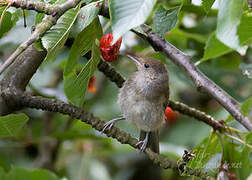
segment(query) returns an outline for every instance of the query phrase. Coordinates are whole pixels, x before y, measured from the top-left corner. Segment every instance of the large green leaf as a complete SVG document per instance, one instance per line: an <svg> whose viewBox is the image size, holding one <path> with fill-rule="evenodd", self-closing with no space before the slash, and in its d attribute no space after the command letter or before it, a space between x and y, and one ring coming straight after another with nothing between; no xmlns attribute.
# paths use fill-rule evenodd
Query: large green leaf
<svg viewBox="0 0 252 180"><path fill-rule="evenodd" d="M117 41L120 37L121 36L129 30L143 24L151 12L156 1L157 0L109 0L109 4L110 14L112 22L112 29L114 40L113 38L113 43Z"/></svg>
<svg viewBox="0 0 252 180"><path fill-rule="evenodd" d="M24 114L9 114L11 115L1 116L0 117L0 136L1 138L4 137L16 136L19 132L20 130L28 120L29 118Z"/></svg>
<svg viewBox="0 0 252 180"><path fill-rule="evenodd" d="M36 180L61 180L55 174L47 170L43 169L36 169L30 170L22 168L16 167L12 167L12 168L8 174L3 171L1 168L0 173L1 180Z"/></svg>
<svg viewBox="0 0 252 180"><path fill-rule="evenodd" d="M178 11L179 13L181 6L170 9L165 9L161 4L156 11L154 15L154 17L153 21L155 29L158 34L162 35L169 31L175 27L178 19Z"/></svg>
<svg viewBox="0 0 252 180"><path fill-rule="evenodd" d="M208 12L210 11L208 10L210 10L212 6L215 1L216 0L202 0L202 5L205 11Z"/></svg>
<svg viewBox="0 0 252 180"><path fill-rule="evenodd" d="M71 73L75 73L75 66L77 65L79 57L82 55L84 55L89 51L91 50L92 46L95 41L96 38L101 36L102 32L100 24L98 18L96 18L93 22L80 32L76 38L71 48L67 62L67 63L64 70L64 77L68 76Z"/></svg>
<svg viewBox="0 0 252 180"><path fill-rule="evenodd" d="M220 0L219 7L218 17L217 26L216 37L223 43L227 46L234 49L240 53L241 54L245 54L247 47L242 47L240 44L239 39L237 33L237 29L240 22L240 20L242 16L243 9L242 9L244 1L242 0Z"/></svg>
<svg viewBox="0 0 252 180"><path fill-rule="evenodd" d="M87 5L81 8L79 12L76 20L71 30L71 32L74 37L78 34L94 20L98 15L102 5L103 0L95 2L94 2Z"/></svg>
<svg viewBox="0 0 252 180"><path fill-rule="evenodd" d="M220 163L221 153L221 145L216 134L211 133L209 137L205 138L200 144L195 147L192 151L195 155L195 157L191 159L187 165L189 167L201 169L210 173L216 173L216 169ZM213 162L217 164L212 164Z"/></svg>
<svg viewBox="0 0 252 180"><path fill-rule="evenodd" d="M100 39L102 34L102 28L97 17L93 22L80 33L75 40L73 45L70 51L68 61L64 71L64 88L66 95L70 102L78 106L83 107L88 84L90 78L93 74L100 60L99 41L96 39ZM75 70L79 57L89 51L91 49L92 51L92 57L83 68L77 77Z"/></svg>
<svg viewBox="0 0 252 180"><path fill-rule="evenodd" d="M10 12L6 11L3 17L3 18L0 28L0 38L4 36L5 34L6 33L15 25L17 20L19 19L17 18L13 18L13 16ZM4 9L2 9L4 8L0 9L0 16L1 16ZM15 17L17 17L16 15Z"/></svg>
<svg viewBox="0 0 252 180"><path fill-rule="evenodd" d="M69 34L69 32L74 22L77 17L80 6L80 3L75 9L71 9L62 15L54 26L44 34L41 40L42 41L42 45L46 48L47 52L47 56L46 58L47 60L51 60L55 59L55 58L63 46ZM62 0L58 0L62 3L63 3Z"/></svg>
<svg viewBox="0 0 252 180"><path fill-rule="evenodd" d="M240 24L238 28L238 34L240 41L242 45L248 45L252 43L252 12L247 12L243 14Z"/></svg>
<svg viewBox="0 0 252 180"><path fill-rule="evenodd" d="M218 57L230 52L233 51L233 50L225 45L216 38L216 34L214 33L212 33L209 37L205 46L204 50L204 54L203 58L199 61L205 61L209 59Z"/></svg>
<svg viewBox="0 0 252 180"><path fill-rule="evenodd" d="M240 156L239 160L236 163L236 165L240 165L235 169L239 172L236 174L240 175L238 177L238 179L247 179L250 174L252 171L252 156L251 158L252 153L252 149L247 146L244 145L244 147L241 153L240 152ZM251 132L245 137L246 139L246 143L248 144L252 144L252 132Z"/></svg>

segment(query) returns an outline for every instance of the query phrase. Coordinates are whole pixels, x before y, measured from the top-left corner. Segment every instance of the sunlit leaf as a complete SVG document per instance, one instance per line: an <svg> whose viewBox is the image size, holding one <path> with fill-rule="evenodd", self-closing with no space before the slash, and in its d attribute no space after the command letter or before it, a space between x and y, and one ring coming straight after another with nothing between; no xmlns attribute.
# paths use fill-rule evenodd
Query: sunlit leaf
<svg viewBox="0 0 252 180"><path fill-rule="evenodd" d="M72 28L71 33L73 33L73 36L76 36L78 34L94 20L98 15L102 5L103 1L98 1L89 4L81 8L79 12L76 20Z"/></svg>
<svg viewBox="0 0 252 180"><path fill-rule="evenodd" d="M154 15L153 21L155 29L158 34L162 35L169 31L175 27L178 19L178 11L179 13L181 6L170 9L165 9L161 4L156 11Z"/></svg>
<svg viewBox="0 0 252 180"><path fill-rule="evenodd" d="M218 57L230 52L233 51L233 50L225 45L216 38L216 34L214 33L210 35L206 43L204 50L204 55L202 59L199 61L205 61L209 59Z"/></svg>
<svg viewBox="0 0 252 180"><path fill-rule="evenodd" d="M19 19L13 18L12 19L12 14L10 12L6 11L3 17L3 19L1 23L0 30L0 38L4 36L6 32L7 33L14 25L15 27L16 21ZM0 16L2 15L3 9L0 9Z"/></svg>
<svg viewBox="0 0 252 180"><path fill-rule="evenodd" d="M219 7L216 36L219 40L227 46L234 49L243 55L245 54L247 47L242 47L240 44L239 39L237 33L238 26L240 22L240 20L242 16L243 9L242 9L244 1L242 0L220 0Z"/></svg>
<svg viewBox="0 0 252 180"><path fill-rule="evenodd" d="M196 157L192 158L187 165L189 167L196 168L213 173L216 173L216 169L220 163L221 151L221 145L216 134L210 134L210 136L206 138L198 145L191 151L195 156ZM217 164L211 164L211 162L215 162Z"/></svg>
<svg viewBox="0 0 252 180"><path fill-rule="evenodd" d="M238 28L238 34L240 41L242 45L248 45L252 43L252 12L248 13L249 12L245 13L244 13L241 20L240 24Z"/></svg>
<svg viewBox="0 0 252 180"><path fill-rule="evenodd" d="M128 31L131 29L143 24L148 17L151 12L156 0L109 0L109 6L112 23L112 29L114 40L113 38L113 43L114 43L123 35Z"/></svg>
<svg viewBox="0 0 252 180"><path fill-rule="evenodd" d="M202 5L205 11L208 12L209 12L209 11L214 3L216 1L214 0L202 0Z"/></svg>
<svg viewBox="0 0 252 180"><path fill-rule="evenodd" d="M69 32L74 22L77 17L80 6L80 3L75 9L71 9L69 10L61 16L57 22L57 24L55 25L43 35L42 39L42 45L46 48L47 52L47 56L46 59L49 60L53 60L59 52L63 46L69 34ZM61 1L62 3L62 0L58 0Z"/></svg>
<svg viewBox="0 0 252 180"><path fill-rule="evenodd" d="M20 130L28 120L30 118L24 114L11 114L4 116L0 116L0 137L7 137L16 136L19 132Z"/></svg>

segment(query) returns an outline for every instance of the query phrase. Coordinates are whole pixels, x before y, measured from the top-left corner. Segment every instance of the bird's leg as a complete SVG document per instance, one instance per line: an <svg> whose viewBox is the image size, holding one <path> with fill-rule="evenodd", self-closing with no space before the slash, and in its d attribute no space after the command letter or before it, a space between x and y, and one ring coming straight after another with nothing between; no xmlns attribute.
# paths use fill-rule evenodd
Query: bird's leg
<svg viewBox="0 0 252 180"><path fill-rule="evenodd" d="M107 129L109 129L110 130L114 124L116 122L121 120L125 120L125 118L123 117L118 117L120 118L116 118L109 121L104 124L104 129L103 127L102 133Z"/></svg>
<svg viewBox="0 0 252 180"><path fill-rule="evenodd" d="M146 135L144 140L138 142L136 145L137 146L141 144L142 144L140 150L140 152L142 152L146 149L149 138L149 133L151 132L146 132Z"/></svg>

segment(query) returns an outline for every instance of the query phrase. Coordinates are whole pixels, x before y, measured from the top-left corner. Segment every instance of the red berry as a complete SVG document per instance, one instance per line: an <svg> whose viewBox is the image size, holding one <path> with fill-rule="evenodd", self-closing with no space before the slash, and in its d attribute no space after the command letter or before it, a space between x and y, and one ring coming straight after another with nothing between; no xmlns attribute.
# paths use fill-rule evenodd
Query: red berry
<svg viewBox="0 0 252 180"><path fill-rule="evenodd" d="M165 119L167 124L173 123L176 122L176 121L178 117L178 113L174 111L168 106L167 106L165 110L165 113L166 119Z"/></svg>
<svg viewBox="0 0 252 180"><path fill-rule="evenodd" d="M94 76L90 76L92 77L89 79L88 87L88 91L92 92L93 93L97 92L96 91L96 89L95 84L94 86L96 80Z"/></svg>
<svg viewBox="0 0 252 180"><path fill-rule="evenodd" d="M112 41L113 41L113 37L112 33L108 33L110 34L106 34L101 38L100 43L100 51L102 56L105 61L111 62L117 60L118 55L120 52L120 48L122 40L122 38L119 38L116 42L115 44L111 45Z"/></svg>

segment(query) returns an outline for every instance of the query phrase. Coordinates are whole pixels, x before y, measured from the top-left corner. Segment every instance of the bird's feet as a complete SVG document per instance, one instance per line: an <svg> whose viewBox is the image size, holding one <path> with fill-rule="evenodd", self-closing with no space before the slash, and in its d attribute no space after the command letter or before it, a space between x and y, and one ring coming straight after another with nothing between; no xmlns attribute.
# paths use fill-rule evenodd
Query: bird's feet
<svg viewBox="0 0 252 180"><path fill-rule="evenodd" d="M140 152L144 152L145 148L146 149L148 142L149 136L149 132L147 132L146 135L145 139L138 142L136 145L137 146L141 145L140 150Z"/></svg>
<svg viewBox="0 0 252 180"><path fill-rule="evenodd" d="M100 132L104 133L106 129L109 129L110 130L115 123L115 122L126 119L123 117L118 117L120 118L116 118L109 121L105 123L102 131Z"/></svg>

